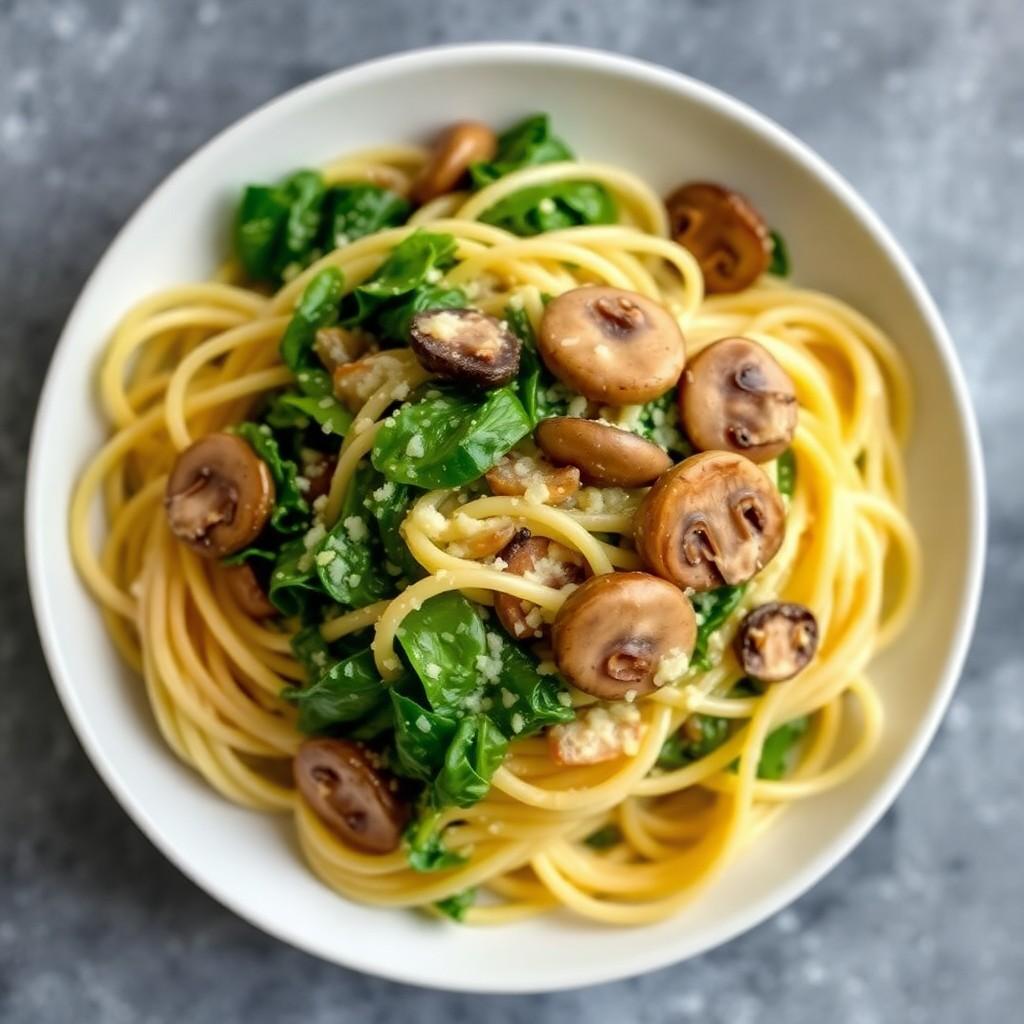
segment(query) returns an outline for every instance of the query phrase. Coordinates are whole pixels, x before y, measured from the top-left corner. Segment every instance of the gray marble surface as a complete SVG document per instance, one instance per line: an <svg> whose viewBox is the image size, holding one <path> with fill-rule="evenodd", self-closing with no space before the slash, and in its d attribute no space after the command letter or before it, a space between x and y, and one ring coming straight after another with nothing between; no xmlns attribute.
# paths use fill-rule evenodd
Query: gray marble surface
<svg viewBox="0 0 1024 1024"><path fill-rule="evenodd" d="M638 0L485 2L481 0L325 0L231 3L214 0L0 0L0 607L0 1020L7 1022L198 1022L441 1021L546 1022L573 1015L590 1021L813 1022L962 1022L974 1017L1019 1021L1024 998L1024 800L1024 660L1019 619L1024 583L1024 429L1020 389L1024 384L1024 10L1018 0ZM899 802L851 857L796 905L739 940L697 960L633 981L555 996L485 999L414 990L352 974L292 951L232 916L182 877L142 837L100 783L65 722L41 658L26 598L21 538L23 472L33 406L58 330L99 254L142 198L188 153L237 116L294 84L366 57L434 42L485 37L572 41L650 58L720 86L784 123L836 165L877 209L921 269L956 338L981 418L991 491L991 543L981 623L961 687L938 739Z"/></svg>

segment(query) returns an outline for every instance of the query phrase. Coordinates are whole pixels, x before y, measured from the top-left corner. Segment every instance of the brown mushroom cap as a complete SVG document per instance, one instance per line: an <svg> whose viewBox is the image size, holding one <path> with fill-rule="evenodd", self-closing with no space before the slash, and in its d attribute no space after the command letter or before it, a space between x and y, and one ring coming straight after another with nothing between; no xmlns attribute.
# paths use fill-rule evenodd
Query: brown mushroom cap
<svg viewBox="0 0 1024 1024"><path fill-rule="evenodd" d="M671 467L672 461L666 452L654 443L628 431L597 421L574 417L553 417L540 422L535 431L534 438L539 448L554 462L578 467L586 482L598 486L639 487L650 483Z"/></svg>
<svg viewBox="0 0 1024 1024"><path fill-rule="evenodd" d="M816 653L819 636L818 624L812 612L803 605L795 603L770 602L753 609L741 622L735 641L735 650L745 673L767 683L781 682L794 676L807 666Z"/></svg>
<svg viewBox="0 0 1024 1024"><path fill-rule="evenodd" d="M403 829L409 817L408 807L394 795L389 786L390 781L372 762L370 753L356 743L346 740L319 738L304 741L293 761L293 775L301 795L327 827L347 844L366 853L383 854L393 851L399 846Z"/></svg>
<svg viewBox="0 0 1024 1024"><path fill-rule="evenodd" d="M697 630L695 615L688 599L678 588L656 576L641 572L615 572L590 578L569 596L557 614L551 633L556 663L567 680L584 692L603 700L629 699L652 692L659 685L658 670L664 659L688 659L694 648Z"/></svg>
<svg viewBox="0 0 1024 1024"><path fill-rule="evenodd" d="M727 452L707 452L692 456L661 476L645 497L635 515L634 530L637 549L648 568L683 588L704 591L726 584L738 584L751 578L778 553L785 531L784 507L775 486L764 472L746 457Z"/></svg>
<svg viewBox="0 0 1024 1024"><path fill-rule="evenodd" d="M575 466L556 467L545 459L516 453L509 453L502 457L496 465L486 472L485 478L493 494L505 496L519 496L525 494L533 487L541 483L547 490L546 504L561 505L579 490L580 482L580 472Z"/></svg>
<svg viewBox="0 0 1024 1024"><path fill-rule="evenodd" d="M252 567L248 564L224 567L225 579L228 590L241 610L247 615L255 619L269 618L278 614L277 610L270 602Z"/></svg>
<svg viewBox="0 0 1024 1024"><path fill-rule="evenodd" d="M530 536L529 531L522 529L500 554L506 565L505 571L528 578L537 583L559 589L571 584L581 584L590 574L589 566L581 555L565 546L548 538ZM506 593L496 592L494 598L494 610L505 629L516 639L539 638L544 635L545 628L535 604Z"/></svg>
<svg viewBox="0 0 1024 1024"><path fill-rule="evenodd" d="M685 364L685 342L676 320L663 306L640 294L604 286L585 286L564 293L550 302L545 309L538 336L538 347L545 364L561 381L591 400L616 406L641 403L657 398L676 384Z"/></svg>
<svg viewBox="0 0 1024 1024"><path fill-rule="evenodd" d="M410 322L410 347L423 367L441 377L477 387L494 388L502 386L516 377L519 369L521 342L502 321L476 310L454 308L426 310L416 314Z"/></svg>
<svg viewBox="0 0 1024 1024"><path fill-rule="evenodd" d="M733 451L759 463L773 460L789 446L797 425L798 409L794 385L787 373L763 346L747 338L731 337L717 341L700 352L688 365L680 384L680 412L683 425L690 440L698 449Z"/></svg>
<svg viewBox="0 0 1024 1024"><path fill-rule="evenodd" d="M752 205L739 193L713 183L698 182L684 185L674 191L666 200L671 234L677 243L688 249L698 261L704 276L705 290L709 293L737 292L751 285L768 268L771 251L771 237L767 226Z"/></svg>
<svg viewBox="0 0 1024 1024"><path fill-rule="evenodd" d="M171 531L177 538L204 557L220 557L234 553L255 540L265 525L274 506L275 488L268 466L243 439L233 434L213 433L200 439L179 454L169 476L165 493L165 509Z"/></svg>
<svg viewBox="0 0 1024 1024"><path fill-rule="evenodd" d="M411 193L416 203L423 204L454 189L473 163L492 159L497 149L497 138L491 128L481 122L469 120L454 123L445 130L436 142L427 161L420 170L413 183Z"/></svg>

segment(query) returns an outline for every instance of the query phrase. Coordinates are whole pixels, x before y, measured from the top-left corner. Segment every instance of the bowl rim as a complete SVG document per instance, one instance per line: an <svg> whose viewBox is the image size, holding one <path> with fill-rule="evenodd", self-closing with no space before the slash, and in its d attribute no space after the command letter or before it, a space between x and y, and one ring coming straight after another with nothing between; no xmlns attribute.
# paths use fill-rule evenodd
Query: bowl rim
<svg viewBox="0 0 1024 1024"><path fill-rule="evenodd" d="M634 976L704 953L753 928L801 896L850 853L894 802L932 741L960 677L976 621L982 585L987 527L987 502L980 435L965 379L953 343L933 300L914 266L878 216L837 170L776 121L722 91L685 74L645 60L588 47L532 42L470 42L414 48L373 58L321 75L264 103L222 129L179 164L128 217L105 250L77 297L53 352L38 402L28 456L25 507L25 543L30 597L46 663L62 705L85 752L109 790L143 833L186 877L239 917L278 939L322 959L378 977L442 990L487 993L520 993L561 990ZM499 986L471 977L440 981L419 969L414 959L388 963L370 962L357 945L341 952L276 919L272 911L220 890L201 864L180 854L157 816L134 795L131 785L104 752L76 692L74 676L62 650L61 629L52 616L45 583L48 537L43 535L37 510L43 506L41 437L59 399L56 385L86 300L137 218L209 155L271 111L298 109L314 94L339 82L363 83L402 72L477 63L483 58L490 63L531 63L599 73L652 85L683 97L741 125L782 150L828 188L885 251L926 327L950 385L965 450L971 532L966 559L966 582L949 653L932 699L911 740L903 745L887 780L827 846L792 875L787 883L757 899L727 922L704 931L698 942L682 940L652 946L609 971L602 963L575 969L553 983L514 978Z"/></svg>

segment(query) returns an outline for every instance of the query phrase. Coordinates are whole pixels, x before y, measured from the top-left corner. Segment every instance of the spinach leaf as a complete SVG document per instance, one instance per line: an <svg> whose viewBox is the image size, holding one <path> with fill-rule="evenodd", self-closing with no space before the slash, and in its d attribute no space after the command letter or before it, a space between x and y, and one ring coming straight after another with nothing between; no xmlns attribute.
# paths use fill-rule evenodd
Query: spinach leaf
<svg viewBox="0 0 1024 1024"><path fill-rule="evenodd" d="M719 629L738 606L747 588L747 583L736 586L724 586L708 591L692 595L691 600L698 619L698 628L695 646L689 665L703 671L711 667L711 660L708 649L711 636Z"/></svg>
<svg viewBox="0 0 1024 1024"><path fill-rule="evenodd" d="M448 748L442 768L434 782L431 791L434 804L438 808L450 805L467 807L479 802L487 794L494 771L500 766L508 749L508 740L485 714L476 714L462 719Z"/></svg>
<svg viewBox="0 0 1024 1024"><path fill-rule="evenodd" d="M455 590L430 598L418 609L406 616L398 630L397 637L407 659L421 681L430 704L436 710L460 708L468 696L478 688L478 658L485 656L487 649L486 635L481 619L468 600Z"/></svg>
<svg viewBox="0 0 1024 1024"><path fill-rule="evenodd" d="M297 428L306 430L312 421L319 425L323 433L343 438L353 420L353 414L335 398L329 376L323 370L304 370L299 372L300 386L305 393L292 389L279 393L272 398L265 417L267 423L274 428Z"/></svg>
<svg viewBox="0 0 1024 1024"><path fill-rule="evenodd" d="M304 536L297 536L280 547L270 574L268 597L272 604L285 616L305 616L315 595L324 596L314 567L313 560L306 548Z"/></svg>
<svg viewBox="0 0 1024 1024"><path fill-rule="evenodd" d="M321 635L319 627L311 624L300 630L292 636L290 643L293 653L298 661L303 665L307 676L307 685L316 681L319 676L328 666L331 659L328 645Z"/></svg>
<svg viewBox="0 0 1024 1024"><path fill-rule="evenodd" d="M584 843L593 849L600 850L611 848L621 842L622 836L620 829L615 824L608 824L603 826L585 838Z"/></svg>
<svg viewBox="0 0 1024 1024"><path fill-rule="evenodd" d="M501 663L500 675L489 716L507 737L526 737L549 725L573 720L576 714L571 706L560 701L559 696L567 693L555 676L541 676L533 657L512 640L504 640L497 655Z"/></svg>
<svg viewBox="0 0 1024 1024"><path fill-rule="evenodd" d="M676 391L673 389L643 406L637 428L637 433L658 444L678 458L685 458L692 454L694 450L684 435L680 426Z"/></svg>
<svg viewBox="0 0 1024 1024"><path fill-rule="evenodd" d="M776 780L784 776L789 765L790 754L797 741L806 733L809 721L805 715L779 726L767 735L764 742L757 771L758 778Z"/></svg>
<svg viewBox="0 0 1024 1024"><path fill-rule="evenodd" d="M280 533L289 534L305 528L309 522L310 509L297 484L298 470L294 462L281 456L278 443L269 427L250 422L243 422L232 429L235 433L246 441L257 455L267 464L275 485L275 502L269 524Z"/></svg>
<svg viewBox="0 0 1024 1024"><path fill-rule="evenodd" d="M481 215L480 220L520 236L527 236L579 226L616 223L618 216L617 204L609 192L600 183L589 181L560 181L521 189L492 205Z"/></svg>
<svg viewBox="0 0 1024 1024"><path fill-rule="evenodd" d="M505 308L504 317L510 328L522 341L519 376L516 383L517 393L532 426L549 416L563 415L566 411L568 398L554 398L554 392L562 387L544 365L540 357L536 338L530 319L523 308L509 305Z"/></svg>
<svg viewBox="0 0 1024 1024"><path fill-rule="evenodd" d="M474 187L479 189L518 169L530 166L573 159L574 153L563 141L551 132L549 117L545 114L536 114L516 124L499 136L496 155L492 161L477 163L471 166L470 173Z"/></svg>
<svg viewBox="0 0 1024 1024"><path fill-rule="evenodd" d="M348 487L338 520L318 547L314 556L317 574L325 591L341 605L352 608L360 608L386 596L392 591L392 582L382 571L375 538L366 520L363 499L367 486L373 480L373 472L369 464L364 462L358 468Z"/></svg>
<svg viewBox="0 0 1024 1024"><path fill-rule="evenodd" d="M301 271L315 256L314 245L318 231L326 192L322 179L315 171L300 170L276 186L252 185L245 190L236 216L234 238L236 253L247 274L252 280L279 283L288 273Z"/></svg>
<svg viewBox="0 0 1024 1024"><path fill-rule="evenodd" d="M458 922L462 922L465 918L466 913L474 904L477 891L475 887L471 887L435 903L434 906L445 915Z"/></svg>
<svg viewBox="0 0 1024 1024"><path fill-rule="evenodd" d="M407 859L413 869L422 872L427 872L455 867L464 863L466 858L462 855L446 848L443 839L443 829L439 828L440 811L423 806L407 829L404 837L407 849Z"/></svg>
<svg viewBox="0 0 1024 1024"><path fill-rule="evenodd" d="M770 262L767 273L781 277L788 277L791 272L791 263L786 243L779 232L772 230L770 236L772 245Z"/></svg>
<svg viewBox="0 0 1024 1024"><path fill-rule="evenodd" d="M300 689L287 689L281 695L299 707L298 729L305 733L317 733L336 725L357 721L372 712L387 699L387 691L378 674L371 648L362 651L330 664L308 685Z"/></svg>
<svg viewBox="0 0 1024 1024"><path fill-rule="evenodd" d="M507 387L491 391L482 399L449 391L404 406L386 420L377 434L372 454L373 465L391 481L430 489L453 487L476 480L489 469L531 429L531 421L513 390Z"/></svg>
<svg viewBox="0 0 1024 1024"><path fill-rule="evenodd" d="M409 202L393 191L367 182L358 182L338 185L330 189L326 200L322 244L325 251L340 247L372 233L404 223L411 211Z"/></svg>
<svg viewBox="0 0 1024 1024"><path fill-rule="evenodd" d="M288 368L296 372L317 365L313 350L317 330L335 323L338 317L338 309L344 287L344 277L341 271L334 267L327 267L318 272L306 286L280 342L280 352L282 360Z"/></svg>
<svg viewBox="0 0 1024 1024"><path fill-rule="evenodd" d="M424 574L422 568L412 555L400 532L401 525L415 499L416 493L414 489L406 485L386 480L379 473L374 481L377 486L371 488L364 503L376 522L380 541L386 557L398 574L412 580L419 578Z"/></svg>
<svg viewBox="0 0 1024 1024"><path fill-rule="evenodd" d="M669 736L664 743L657 759L658 766L667 770L677 769L704 757L726 741L729 734L729 719L695 713L688 719L685 725Z"/></svg>
<svg viewBox="0 0 1024 1024"><path fill-rule="evenodd" d="M795 491L797 475L797 467L795 454L791 448L783 452L778 458L777 471L778 490L782 495L792 497Z"/></svg>
<svg viewBox="0 0 1024 1024"><path fill-rule="evenodd" d="M434 779L444 763L445 754L457 728L457 720L452 716L428 710L409 697L402 695L392 684L390 694L395 733L394 737L398 771L408 777L429 783Z"/></svg>
<svg viewBox="0 0 1024 1024"><path fill-rule="evenodd" d="M418 309L465 306L465 297L460 290L439 287L437 281L443 271L454 264L458 244L453 235L430 233L421 229L414 232L396 246L371 278L345 297L341 304L341 324L347 327L362 326L382 337L405 340L409 319Z"/></svg>

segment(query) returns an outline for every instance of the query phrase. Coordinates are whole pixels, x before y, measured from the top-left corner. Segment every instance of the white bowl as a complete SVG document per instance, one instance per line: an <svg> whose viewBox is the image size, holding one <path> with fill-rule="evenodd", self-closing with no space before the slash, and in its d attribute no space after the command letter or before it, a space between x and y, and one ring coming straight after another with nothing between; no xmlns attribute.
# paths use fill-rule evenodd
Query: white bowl
<svg viewBox="0 0 1024 1024"><path fill-rule="evenodd" d="M29 464L26 534L32 595L46 656L64 706L87 752L118 800L157 846L207 892L258 927L313 954L370 973L443 989L519 992L566 988L632 975L698 954L757 924L803 893L849 852L893 801L931 739L957 680L975 616L982 570L985 519L982 468L976 428L953 348L933 303L903 253L867 206L835 172L781 128L711 88L657 67L607 54L560 47L502 44L430 49L372 62L317 80L267 105L215 138L169 177L126 225L99 264L73 311L53 359L37 416ZM67 510L75 478L107 434L93 393L96 363L114 325L132 303L158 288L208 276L226 251L229 212L243 182L270 179L366 144L423 139L452 119L470 116L498 125L543 109L580 155L627 165L661 190L688 178L722 180L748 193L789 242L798 282L833 292L870 315L892 334L910 363L918 406L908 458L911 513L927 554L923 598L909 630L873 667L888 719L880 750L857 778L825 796L800 803L678 917L657 925L618 931L557 915L491 931L446 926L411 912L382 911L351 904L323 887L299 856L289 819L253 813L229 805L175 759L156 733L139 681L119 663L94 603L76 576L68 546Z"/></svg>

